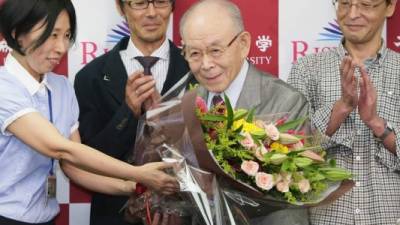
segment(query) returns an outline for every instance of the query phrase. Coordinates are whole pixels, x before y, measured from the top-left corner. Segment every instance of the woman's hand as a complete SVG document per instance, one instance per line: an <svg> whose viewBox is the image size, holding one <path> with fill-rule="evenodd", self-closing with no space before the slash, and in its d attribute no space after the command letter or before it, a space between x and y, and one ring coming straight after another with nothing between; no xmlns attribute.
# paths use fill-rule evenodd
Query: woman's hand
<svg viewBox="0 0 400 225"><path fill-rule="evenodd" d="M175 178L167 174L162 170L174 167L174 163L156 162L154 163L148 163L142 166L138 167L138 171L137 182L141 183L149 188L161 193L165 195L173 194L179 190L179 184Z"/></svg>

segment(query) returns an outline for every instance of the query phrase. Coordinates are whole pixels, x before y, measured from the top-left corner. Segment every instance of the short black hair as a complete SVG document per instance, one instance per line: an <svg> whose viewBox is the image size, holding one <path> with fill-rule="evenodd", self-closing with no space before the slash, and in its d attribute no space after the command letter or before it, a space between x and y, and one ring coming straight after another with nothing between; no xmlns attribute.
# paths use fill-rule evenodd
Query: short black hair
<svg viewBox="0 0 400 225"><path fill-rule="evenodd" d="M45 30L41 36L35 42L33 46L34 50L43 44L47 40L51 34L55 25L58 15L64 10L68 13L71 31L71 35L70 40L72 44L76 38L76 16L74 7L71 0L5 0L0 7L0 32L6 41L8 46L19 53L23 55L25 54L23 50L18 42L18 38L22 35L29 33L35 25L42 21L44 21Z"/></svg>
<svg viewBox="0 0 400 225"><path fill-rule="evenodd" d="M172 12L174 10L175 6L175 0L170 0L172 4ZM119 0L119 4L121 7L122 9L123 1L124 0Z"/></svg>

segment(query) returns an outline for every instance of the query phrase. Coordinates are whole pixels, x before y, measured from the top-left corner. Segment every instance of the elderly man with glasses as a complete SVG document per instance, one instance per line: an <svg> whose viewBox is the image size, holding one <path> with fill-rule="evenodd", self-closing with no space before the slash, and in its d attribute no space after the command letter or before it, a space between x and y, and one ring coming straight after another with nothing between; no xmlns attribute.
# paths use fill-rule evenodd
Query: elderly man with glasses
<svg viewBox="0 0 400 225"><path fill-rule="evenodd" d="M381 36L386 18L393 16L397 0L334 0L333 4L336 11L337 20L343 34L343 38L337 49L301 58L293 67L288 82L296 87L306 96L310 103L310 111L314 125L322 132L330 137L328 152L336 159L339 166L351 170L354 175L355 187L348 193L329 206L313 208L309 211L311 223L321 225L359 224L368 225L400 224L400 140L399 136L400 128L400 55L387 48Z"/></svg>
<svg viewBox="0 0 400 225"><path fill-rule="evenodd" d="M166 36L169 20L175 4L175 0L115 0L118 11L125 18L131 33L130 37L123 38L114 48L105 54L95 59L78 72L75 81L75 88L80 110L79 120L80 124L79 130L82 137L82 142L96 148L109 155L121 160L126 160L134 146L138 119L152 102L156 101L159 96L167 92L189 69L187 64L180 51ZM124 214L119 212L128 198L94 193L92 199L90 225L124 225L129 223L124 221Z"/></svg>
<svg viewBox="0 0 400 225"><path fill-rule="evenodd" d="M233 107L250 109L255 108L255 115L283 112L289 112L291 118L305 116L308 112L308 103L303 95L285 82L269 74L260 71L246 60L250 49L251 40L250 33L245 30L240 10L235 4L227 0L204 0L196 3L182 16L180 23L180 33L183 40L183 54L189 65L191 71L190 75L194 76L199 83L198 93L206 100L210 107L216 98L224 94L228 96ZM296 225L308 224L307 214L306 210L294 209L290 210L283 210L272 213L265 217L251 218L251 224L287 225L298 224ZM265 215L269 214L268 209L264 209Z"/></svg>

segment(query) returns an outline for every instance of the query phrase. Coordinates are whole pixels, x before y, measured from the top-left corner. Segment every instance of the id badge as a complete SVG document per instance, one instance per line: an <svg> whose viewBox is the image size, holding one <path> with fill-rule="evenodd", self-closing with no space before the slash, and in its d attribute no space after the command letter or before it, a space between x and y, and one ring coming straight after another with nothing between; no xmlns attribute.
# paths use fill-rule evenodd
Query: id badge
<svg viewBox="0 0 400 225"><path fill-rule="evenodd" d="M47 195L47 199L56 198L56 176L54 175L49 175L47 178L47 183L46 187Z"/></svg>

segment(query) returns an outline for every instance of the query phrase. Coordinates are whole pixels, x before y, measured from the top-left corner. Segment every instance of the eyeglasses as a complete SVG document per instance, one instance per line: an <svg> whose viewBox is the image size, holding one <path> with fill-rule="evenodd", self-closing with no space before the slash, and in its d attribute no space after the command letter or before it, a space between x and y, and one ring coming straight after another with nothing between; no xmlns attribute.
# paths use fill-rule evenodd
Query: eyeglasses
<svg viewBox="0 0 400 225"><path fill-rule="evenodd" d="M363 12L368 13L372 11L377 7L381 5L383 3L387 1L385 0L378 2L380 3L373 4L373 2L369 1L362 1L354 3L353 3L349 0L333 0L332 2L335 7L336 10L340 12L346 13L350 11L350 10L353 5L361 12Z"/></svg>
<svg viewBox="0 0 400 225"><path fill-rule="evenodd" d="M171 6L171 0L121 0L126 3L127 3L130 8L136 10L147 9L150 3L152 3L155 8L163 8Z"/></svg>
<svg viewBox="0 0 400 225"><path fill-rule="evenodd" d="M242 33L242 31L233 37L233 38L226 46L222 46L216 45L207 47L205 51L202 51L198 49L194 49L188 48L184 45L182 49L182 54L188 62L198 62L202 60L205 54L213 59L217 59L221 57L226 51L235 41Z"/></svg>

